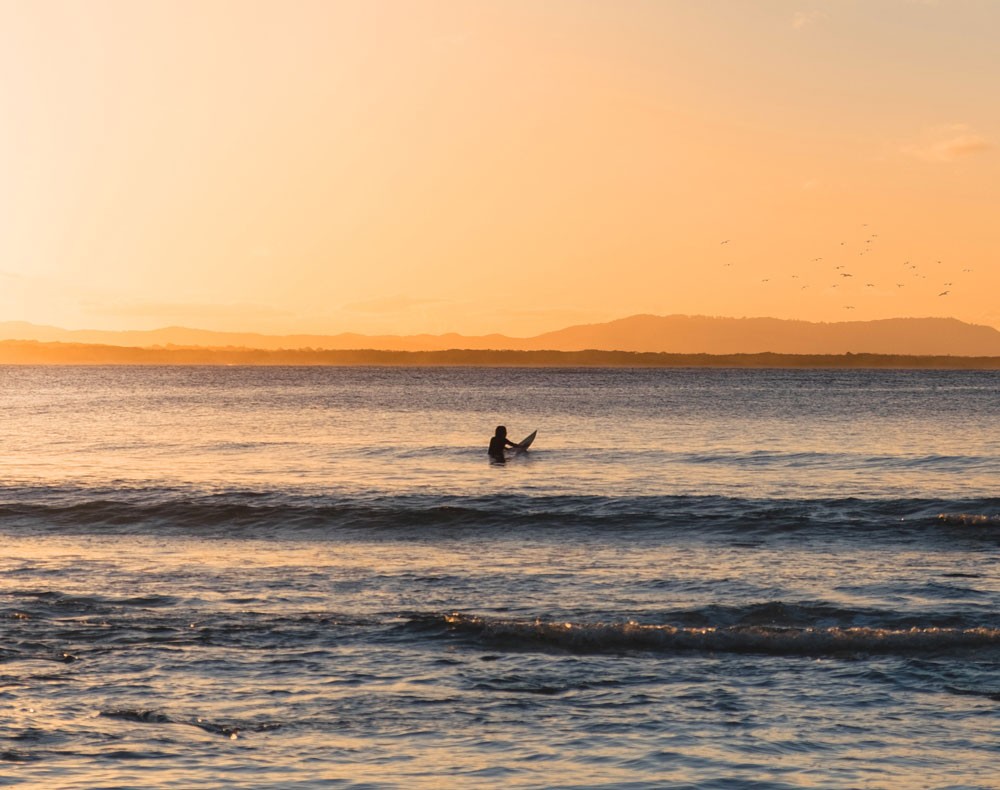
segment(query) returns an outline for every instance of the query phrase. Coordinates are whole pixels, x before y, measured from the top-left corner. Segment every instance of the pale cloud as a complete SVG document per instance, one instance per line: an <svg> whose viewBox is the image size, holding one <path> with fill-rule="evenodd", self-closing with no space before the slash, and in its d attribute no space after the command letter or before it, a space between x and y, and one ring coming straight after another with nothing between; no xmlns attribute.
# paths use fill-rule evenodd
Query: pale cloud
<svg viewBox="0 0 1000 790"><path fill-rule="evenodd" d="M375 313L380 314L405 312L413 308L427 306L433 304L441 304L441 299L425 299L402 296L393 296L348 304L343 306L344 311L359 313Z"/></svg>
<svg viewBox="0 0 1000 790"><path fill-rule="evenodd" d="M261 305L247 304L220 304L152 302L118 302L112 303L93 301L81 304L84 313L111 317L148 318L161 320L224 319L254 320L287 317L293 315L289 311Z"/></svg>
<svg viewBox="0 0 1000 790"><path fill-rule="evenodd" d="M477 331L481 334L499 333L514 337L532 337L536 335L576 325L609 321L622 316L641 311L635 310L616 311L575 308L523 308L519 309L497 308L484 304L478 310L474 317L468 310L465 319L470 322L478 318L483 324Z"/></svg>
<svg viewBox="0 0 1000 790"><path fill-rule="evenodd" d="M503 317L541 319L553 321L567 321L576 322L609 320L607 311L600 311L570 308L554 308L552 309L525 309L519 310L509 309L493 311L496 316Z"/></svg>
<svg viewBox="0 0 1000 790"><path fill-rule="evenodd" d="M945 163L984 152L993 148L993 143L986 137L976 132L966 124L952 124L927 130L918 140L904 144L900 149L901 153L928 162Z"/></svg>
<svg viewBox="0 0 1000 790"><path fill-rule="evenodd" d="M800 11L795 13L792 19L791 25L795 30L800 30L817 23L826 18L825 14L817 9L810 11Z"/></svg>

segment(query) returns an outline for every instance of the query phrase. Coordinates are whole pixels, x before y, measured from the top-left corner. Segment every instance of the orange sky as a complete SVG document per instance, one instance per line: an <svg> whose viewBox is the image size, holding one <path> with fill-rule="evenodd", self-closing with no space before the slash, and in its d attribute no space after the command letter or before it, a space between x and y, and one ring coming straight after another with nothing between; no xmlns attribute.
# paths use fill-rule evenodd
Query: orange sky
<svg viewBox="0 0 1000 790"><path fill-rule="evenodd" d="M271 332L498 332L520 335L643 312L840 320L908 316L951 316L1000 328L1000 124L999 3L992 0L812 0L738 3L731 0L336 2L0 0L0 320L25 320L68 327L149 328L171 324Z"/></svg>

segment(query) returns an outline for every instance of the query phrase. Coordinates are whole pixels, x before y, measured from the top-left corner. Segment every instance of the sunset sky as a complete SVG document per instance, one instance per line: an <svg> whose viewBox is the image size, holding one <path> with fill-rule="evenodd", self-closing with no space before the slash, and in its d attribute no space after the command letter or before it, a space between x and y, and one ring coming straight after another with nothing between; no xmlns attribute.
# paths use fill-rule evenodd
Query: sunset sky
<svg viewBox="0 0 1000 790"><path fill-rule="evenodd" d="M522 335L639 313L762 316L828 321L913 316L950 316L1000 328L1000 60L997 56L1000 4L994 0L640 0L253 2L0 0L0 320L24 320L73 328L151 328L169 325L270 332L487 333Z"/></svg>

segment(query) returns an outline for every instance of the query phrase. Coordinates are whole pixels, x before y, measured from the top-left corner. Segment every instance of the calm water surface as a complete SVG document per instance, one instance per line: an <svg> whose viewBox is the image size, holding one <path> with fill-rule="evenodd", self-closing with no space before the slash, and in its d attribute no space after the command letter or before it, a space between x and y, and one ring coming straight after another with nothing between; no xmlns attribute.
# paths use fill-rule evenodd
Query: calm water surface
<svg viewBox="0 0 1000 790"><path fill-rule="evenodd" d="M994 372L0 367L0 634L0 785L62 788L231 787L932 787L993 788L1000 756L1000 375ZM539 429L532 451L498 466L487 461L485 444L500 421L517 438Z"/></svg>

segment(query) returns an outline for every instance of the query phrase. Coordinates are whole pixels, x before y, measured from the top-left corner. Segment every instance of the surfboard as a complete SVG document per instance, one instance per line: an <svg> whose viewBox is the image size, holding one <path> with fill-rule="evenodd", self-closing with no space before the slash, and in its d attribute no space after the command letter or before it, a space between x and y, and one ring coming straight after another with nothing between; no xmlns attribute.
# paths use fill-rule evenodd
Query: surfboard
<svg viewBox="0 0 1000 790"><path fill-rule="evenodd" d="M538 431L536 430L526 437L519 443L517 447L511 448L516 452L523 452L527 450L534 440Z"/></svg>

